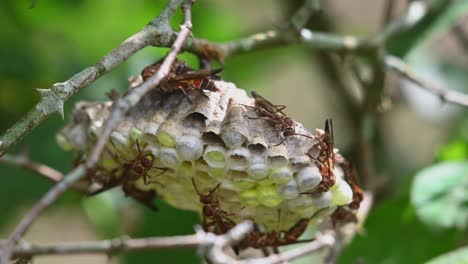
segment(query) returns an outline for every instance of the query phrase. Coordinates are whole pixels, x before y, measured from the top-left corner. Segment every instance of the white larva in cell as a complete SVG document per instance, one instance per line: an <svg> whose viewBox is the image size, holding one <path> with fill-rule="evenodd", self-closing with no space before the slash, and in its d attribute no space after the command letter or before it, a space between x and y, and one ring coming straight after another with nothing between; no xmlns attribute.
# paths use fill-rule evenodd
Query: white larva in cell
<svg viewBox="0 0 468 264"><path fill-rule="evenodd" d="M281 184L289 183L288 182L294 178L292 178L293 174L290 168L286 166L287 167L283 167L272 170L272 171L269 177L274 183Z"/></svg>
<svg viewBox="0 0 468 264"><path fill-rule="evenodd" d="M262 179L268 176L269 170L267 164L259 162L255 163L251 163L248 168L248 171L251 177L255 179Z"/></svg>
<svg viewBox="0 0 468 264"><path fill-rule="evenodd" d="M203 154L203 143L200 137L199 137L192 135L184 135L177 139L176 148L177 151L179 155L182 160L190 161L194 161L201 157Z"/></svg>
<svg viewBox="0 0 468 264"><path fill-rule="evenodd" d="M181 163L182 162L175 149L173 148L162 147L159 151L159 160L162 165L167 167L174 168L178 167Z"/></svg>
<svg viewBox="0 0 468 264"><path fill-rule="evenodd" d="M265 156L261 155L251 155L251 156L247 170L249 175L253 178L256 179L262 179L268 176L270 169L267 165ZM251 148L248 149L252 152Z"/></svg>
<svg viewBox="0 0 468 264"><path fill-rule="evenodd" d="M302 192L310 191L317 187L320 183L322 179L322 177L317 167L313 166L314 167L310 166L303 168L297 172L296 177L295 177L299 187L300 188Z"/></svg>
<svg viewBox="0 0 468 264"><path fill-rule="evenodd" d="M282 166L287 166L289 163L288 159L283 156L268 156L268 163L269 167L273 168L284 167Z"/></svg>
<svg viewBox="0 0 468 264"><path fill-rule="evenodd" d="M310 196L306 195L301 195L298 197L287 201L286 204L291 211L297 211L297 210L312 206L314 205L313 199Z"/></svg>
<svg viewBox="0 0 468 264"><path fill-rule="evenodd" d="M234 130L228 130L221 134L221 137L225 144L230 148L237 148L243 145L243 144L246 140L246 137L242 134Z"/></svg>
<svg viewBox="0 0 468 264"><path fill-rule="evenodd" d="M333 195L331 191L327 191L327 192L320 193L313 195L310 196L314 198L313 201L314 205L318 208L322 208L330 206L330 205L332 201Z"/></svg>
<svg viewBox="0 0 468 264"><path fill-rule="evenodd" d="M292 178L287 184L281 185L278 186L278 191L283 198L288 200L296 198L299 196L300 192L296 182Z"/></svg>

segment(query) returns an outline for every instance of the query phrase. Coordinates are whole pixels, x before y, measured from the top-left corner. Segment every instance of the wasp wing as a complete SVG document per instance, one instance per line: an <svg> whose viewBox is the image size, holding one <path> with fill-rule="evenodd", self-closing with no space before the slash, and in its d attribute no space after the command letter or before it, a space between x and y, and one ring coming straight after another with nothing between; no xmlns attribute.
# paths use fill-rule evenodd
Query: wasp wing
<svg viewBox="0 0 468 264"><path fill-rule="evenodd" d="M184 72L175 76L173 80L176 81L192 80L194 79L211 77L217 79L219 79L219 77L215 75L223 70L224 69L215 69L213 70L203 69L201 70Z"/></svg>

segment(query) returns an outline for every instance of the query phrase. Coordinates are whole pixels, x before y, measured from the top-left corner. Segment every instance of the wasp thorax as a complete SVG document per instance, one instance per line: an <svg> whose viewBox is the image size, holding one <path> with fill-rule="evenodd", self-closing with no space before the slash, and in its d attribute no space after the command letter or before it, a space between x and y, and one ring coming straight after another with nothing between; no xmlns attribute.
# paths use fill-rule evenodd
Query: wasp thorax
<svg viewBox="0 0 468 264"><path fill-rule="evenodd" d="M314 223L332 213L336 207L351 204L357 185L350 187L345 173L334 173L338 154L334 152L331 128L319 129L312 135L297 122L285 114L285 107L273 104L255 92L252 98L233 84L217 80L212 72L193 70L181 61L176 61L162 85L142 100L136 108L113 132L100 161L98 172L89 177L99 177L98 183L106 187L107 182L120 183L128 195L149 206L155 193L175 207L201 212L207 229L225 232L244 219L249 219L282 237L296 233L286 232L302 219L314 216L320 209L329 208ZM78 116L60 134L60 142L64 147L82 151L84 159L102 132L102 125L109 114L111 102L80 104L74 114ZM151 78L161 66L158 62L145 68L142 72L143 79ZM292 137L296 140L284 140Z"/></svg>
<svg viewBox="0 0 468 264"><path fill-rule="evenodd" d="M292 127L294 123L293 120L291 118L286 116L286 117L283 118L284 124L291 127L291 125Z"/></svg>

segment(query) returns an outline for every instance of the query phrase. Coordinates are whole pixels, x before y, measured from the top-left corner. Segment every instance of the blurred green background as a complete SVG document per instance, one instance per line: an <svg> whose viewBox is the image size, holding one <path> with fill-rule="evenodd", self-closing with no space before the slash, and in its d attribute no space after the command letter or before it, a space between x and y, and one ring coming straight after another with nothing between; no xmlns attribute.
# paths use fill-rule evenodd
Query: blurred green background
<svg viewBox="0 0 468 264"><path fill-rule="evenodd" d="M467 244L468 206L468 118L465 110L442 103L436 98L390 75L386 88L391 107L379 115L375 157L378 174L367 186L376 192L376 202L362 231L343 253L340 263L422 263L434 257ZM63 81L99 59L126 38L140 29L160 12L166 1L91 0L57 1L38 0L33 9L28 8L29 1L0 1L0 134L37 103L38 95L31 88L49 88L53 83ZM299 46L290 46L254 52L229 58L221 77L245 89L259 91L273 102L288 105L288 113L311 130L323 126L323 121L330 117L334 119L336 146L353 158L357 140L355 125L336 87L339 80L352 87L356 86L348 71L331 72L324 64L322 54ZM135 237L190 234L199 220L194 213L177 210L159 202L160 212L154 213L124 198L117 191L90 198L84 198L70 191L37 221L26 237L31 242L48 242L105 239L125 234ZM466 92L468 55L454 38L447 21L464 22L463 12L448 11L429 24L437 32L393 41L390 48L401 55L420 73L440 84ZM215 41L227 41L277 26L284 21L301 1L232 1L198 0L193 9L193 31L195 36ZM79 100L103 100L110 89L125 90L130 75L137 75L144 66L164 56L168 49L150 47L138 53L129 60L79 93L66 103L65 120L56 115L43 123L9 153L17 153L26 148L32 160L39 161L65 172L71 170L72 154L60 150L54 136L68 119L74 103ZM51 182L24 170L0 164L0 237L5 237L29 207L51 187ZM367 0L349 1L329 0L324 5L325 22L310 24L315 28L366 37L379 28L385 1ZM152 260L175 263L198 263L198 257L193 250L167 250L158 252L139 252L109 256L38 257L34 263L140 263ZM395 15L403 10L407 1L395 1ZM197 62L194 56L182 53L181 57L195 66ZM178 25L182 17L180 13L172 20L174 26ZM466 5L455 10L466 10Z"/></svg>

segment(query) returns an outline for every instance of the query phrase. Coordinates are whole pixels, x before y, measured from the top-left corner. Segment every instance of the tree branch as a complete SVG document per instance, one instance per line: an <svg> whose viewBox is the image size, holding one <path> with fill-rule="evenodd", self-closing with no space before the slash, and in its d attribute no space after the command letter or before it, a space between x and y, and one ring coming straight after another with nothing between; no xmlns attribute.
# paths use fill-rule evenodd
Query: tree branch
<svg viewBox="0 0 468 264"><path fill-rule="evenodd" d="M212 263L221 264L227 263L238 264L277 264L304 256L322 249L333 245L334 239L331 234L319 235L316 240L301 247L278 254L263 258L256 258L238 261L223 252L226 247L234 245L243 239L247 234L253 230L253 222L246 221L237 225L226 234L218 236L211 233L204 232L201 228L197 228L196 234L183 236L157 237L137 239L125 238L126 237L116 239L91 242L70 242L53 245L44 246L25 243L19 244L13 252L13 258L24 257L30 257L44 255L92 254L113 254L127 251L160 250L170 248L197 248L200 255L207 257Z"/></svg>
<svg viewBox="0 0 468 264"><path fill-rule="evenodd" d="M460 47L464 50L465 53L468 53L468 37L464 29L463 28L462 24L456 24L452 29L453 34Z"/></svg>
<svg viewBox="0 0 468 264"><path fill-rule="evenodd" d="M0 163L12 166L20 167L44 177L51 181L55 183L60 182L64 178L63 174L59 171L51 167L41 163L35 162L30 160L26 153L17 156L8 154L6 154L0 158ZM82 193L86 193L89 192L88 188L84 186L76 185L72 185L71 188Z"/></svg>
<svg viewBox="0 0 468 264"><path fill-rule="evenodd" d="M0 163L12 166L20 167L37 174L43 176L48 179L54 182L57 182L63 179L63 174L59 171L53 168L41 163L34 162L29 159L27 155L20 155L16 156L7 154L0 158Z"/></svg>
<svg viewBox="0 0 468 264"><path fill-rule="evenodd" d="M290 250L284 252L280 254L276 254L263 258L248 259L243 261L238 261L237 264L278 264L296 259L310 254L331 246L335 243L334 237L330 234L326 234L324 235L318 235L315 241L310 242L303 246Z"/></svg>
<svg viewBox="0 0 468 264"><path fill-rule="evenodd" d="M385 64L387 68L394 71L402 77L415 84L421 88L426 90L440 97L441 100L445 102L456 104L464 106L468 106L468 95L463 93L437 86L430 82L417 75L412 68L399 58L389 55L385 57Z"/></svg>
<svg viewBox="0 0 468 264"><path fill-rule="evenodd" d="M72 242L62 243L55 245L42 246L38 245L32 245L28 243L21 243L15 249L12 256L15 258L22 257L28 257L44 255L92 254L113 254L127 251L160 250L170 248L198 248L199 252L207 256L216 263L233 263L225 261L235 261L223 253L223 249L228 246L233 245L243 239L247 234L253 230L253 223L249 221L245 221L237 225L224 235L217 236L211 233L208 233L197 227L196 234L183 236L160 237L156 237L137 239L133 239L125 237L109 240L86 242Z"/></svg>
<svg viewBox="0 0 468 264"><path fill-rule="evenodd" d="M161 237L154 237L138 239L123 237L110 240L83 242L69 242L46 246L38 245L34 245L24 242L18 244L14 250L12 256L16 258L21 257L31 257L43 255L91 254L113 254L128 251L159 250L171 248L197 248L199 254L205 257L214 264L277 264L293 260L310 254L326 248L330 248L331 252L330 256L336 257L345 244L349 243L355 234L359 231L369 212L372 202L372 196L366 193L357 214L358 220L358 224L352 223L340 226L338 230L332 231L331 230L325 231L323 235L318 235L314 241L297 248L263 258L255 258L243 260L237 260L225 254L224 250L228 247L234 245L243 239L247 234L253 230L253 223L250 221L245 221L237 225L224 235L216 235L204 232L200 227L196 228L196 234L183 236ZM335 238L337 232L341 232L340 241Z"/></svg>
<svg viewBox="0 0 468 264"><path fill-rule="evenodd" d="M145 94L157 86L160 82L169 72L169 70L185 40L191 31L191 18L190 7L194 1L186 1L183 7L185 16L185 20L177 37L163 63L157 73L146 81L130 90L130 92L122 98L120 98L114 103L109 117L104 124L104 130L93 149L89 159L83 164L77 167L72 171L60 182L51 189L46 194L23 218L8 239L3 249L0 261L1 264L7 264L9 260L14 247L26 232L30 226L43 210L49 206L74 183L85 176L87 170L94 168L97 163L111 132L122 119L127 111L138 103ZM165 10L173 10L171 11L163 11L162 16L169 19L168 14L172 14L174 10L166 8ZM169 1L168 6L173 7L174 2Z"/></svg>

